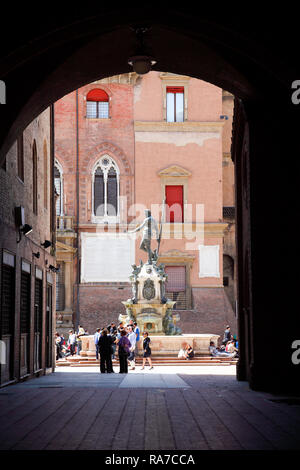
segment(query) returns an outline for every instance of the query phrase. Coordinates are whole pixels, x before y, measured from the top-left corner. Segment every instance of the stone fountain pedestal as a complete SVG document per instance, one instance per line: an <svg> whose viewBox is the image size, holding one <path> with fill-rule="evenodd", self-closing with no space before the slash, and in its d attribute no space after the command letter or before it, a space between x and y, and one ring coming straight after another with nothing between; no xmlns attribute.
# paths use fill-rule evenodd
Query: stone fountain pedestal
<svg viewBox="0 0 300 470"><path fill-rule="evenodd" d="M152 335L180 335L181 331L175 324L181 319L177 313L173 313L173 308L176 303L165 297L165 283L167 279L163 264L157 265L156 260L151 263L141 263L140 266L133 265L133 271L130 279L132 286L133 297L132 298L122 302L126 310L125 314L120 314L119 321L123 321L125 325L131 320L136 321L140 329L141 334L145 331Z"/></svg>
<svg viewBox="0 0 300 470"><path fill-rule="evenodd" d="M152 356L177 356L180 349L185 347L186 344L190 344L193 347L194 351L197 356L209 356L209 349L210 341L213 341L217 345L218 343L219 335L211 334L195 334L173 335L170 336L166 335L158 335L150 333L151 344L150 342ZM96 354L94 339L94 335L82 336L82 348L80 355L87 358L95 358ZM138 345L139 355L142 355L143 351L143 339L139 340Z"/></svg>

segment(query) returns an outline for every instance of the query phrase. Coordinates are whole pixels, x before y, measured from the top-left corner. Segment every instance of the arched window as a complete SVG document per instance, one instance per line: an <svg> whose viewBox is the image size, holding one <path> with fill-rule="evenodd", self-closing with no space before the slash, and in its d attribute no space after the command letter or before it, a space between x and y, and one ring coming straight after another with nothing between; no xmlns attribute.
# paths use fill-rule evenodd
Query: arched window
<svg viewBox="0 0 300 470"><path fill-rule="evenodd" d="M119 170L113 159L109 155L104 155L97 163L94 167L93 176L93 218L100 218L114 220L116 221L119 215Z"/></svg>
<svg viewBox="0 0 300 470"><path fill-rule="evenodd" d="M104 119L109 118L109 96L104 90L100 89L93 89L88 93L87 97L86 118L99 118Z"/></svg>
<svg viewBox="0 0 300 470"><path fill-rule="evenodd" d="M37 151L35 139L33 143L32 154L32 185L33 209L33 213L37 215L38 211L38 202L37 181Z"/></svg>
<svg viewBox="0 0 300 470"><path fill-rule="evenodd" d="M62 176L63 174L61 165L56 161L55 160L54 173L54 179L56 203L56 215L59 216L63 216L63 178Z"/></svg>

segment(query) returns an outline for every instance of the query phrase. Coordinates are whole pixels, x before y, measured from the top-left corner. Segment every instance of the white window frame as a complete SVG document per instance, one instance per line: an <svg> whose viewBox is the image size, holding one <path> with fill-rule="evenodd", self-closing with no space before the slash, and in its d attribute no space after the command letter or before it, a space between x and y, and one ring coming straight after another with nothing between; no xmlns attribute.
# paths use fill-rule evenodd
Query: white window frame
<svg viewBox="0 0 300 470"><path fill-rule="evenodd" d="M109 154L105 154L94 164L92 171L92 210L91 219L92 223L120 223L120 172L117 164L113 158ZM112 165L112 163L116 171L117 181L117 212L116 216L109 216L107 213L107 187L108 171ZM95 173L98 167L101 167L104 177L104 216L96 216L94 208L94 193ZM109 159L109 164L104 166L102 162L106 159Z"/></svg>

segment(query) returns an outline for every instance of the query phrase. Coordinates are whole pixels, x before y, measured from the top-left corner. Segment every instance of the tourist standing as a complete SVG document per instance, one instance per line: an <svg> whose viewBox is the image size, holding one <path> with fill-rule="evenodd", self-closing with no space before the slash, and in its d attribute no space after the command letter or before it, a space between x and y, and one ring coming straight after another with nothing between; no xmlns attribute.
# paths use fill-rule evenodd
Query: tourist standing
<svg viewBox="0 0 300 470"><path fill-rule="evenodd" d="M69 335L68 342L67 342L70 348L71 355L73 356L75 354L76 338L76 334L72 331L74 330L69 330Z"/></svg>
<svg viewBox="0 0 300 470"><path fill-rule="evenodd" d="M106 328L105 327L102 331L98 341L98 345L100 356L100 372L103 373L107 372L108 373L113 373L112 362L111 357L112 351L111 347L112 345L112 341L113 341L111 336L107 334L108 332Z"/></svg>
<svg viewBox="0 0 300 470"><path fill-rule="evenodd" d="M62 339L58 332L56 332L56 337L55 341L56 345L56 360L59 360L57 359L62 358Z"/></svg>
<svg viewBox="0 0 300 470"><path fill-rule="evenodd" d="M96 360L100 359L99 358L99 346L100 330L101 332L100 328L98 328L95 333L94 336L94 342L96 350Z"/></svg>
<svg viewBox="0 0 300 470"><path fill-rule="evenodd" d="M130 361L131 370L134 370L135 368L135 357L136 339L136 335L133 329L133 327L134 326L130 325L128 327L128 334L127 336L131 344L130 351L130 353L128 357L129 363Z"/></svg>
<svg viewBox="0 0 300 470"><path fill-rule="evenodd" d="M134 331L136 335L136 342L135 353L135 357L139 356L138 355L138 342L140 339L140 330L137 324L137 322L134 322Z"/></svg>
<svg viewBox="0 0 300 470"><path fill-rule="evenodd" d="M113 361L115 359L116 343L117 334L117 330L116 326L114 322L111 322L110 326L108 327L108 331L110 335L111 336L113 341L112 346L112 357Z"/></svg>
<svg viewBox="0 0 300 470"><path fill-rule="evenodd" d="M131 346L131 344L127 336L126 337L126 332L123 328L120 333L120 339L116 340L118 341L118 351L120 367L120 372L118 373L128 373L128 360L129 350Z"/></svg>
<svg viewBox="0 0 300 470"><path fill-rule="evenodd" d="M146 361L147 359L148 361L150 366L149 370L153 369L153 367L151 357L150 339L148 335L148 332L145 331L143 334L143 347L144 351L143 356L143 364L141 369L145 369L144 368Z"/></svg>

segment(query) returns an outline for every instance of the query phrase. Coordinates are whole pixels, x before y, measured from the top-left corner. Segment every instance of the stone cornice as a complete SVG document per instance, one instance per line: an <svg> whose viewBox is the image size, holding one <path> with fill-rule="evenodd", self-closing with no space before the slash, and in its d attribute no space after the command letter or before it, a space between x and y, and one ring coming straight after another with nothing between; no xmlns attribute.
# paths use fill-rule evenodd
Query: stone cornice
<svg viewBox="0 0 300 470"><path fill-rule="evenodd" d="M182 167L181 167L177 165L172 165L158 172L158 175L161 177L188 177L192 175L192 173Z"/></svg>
<svg viewBox="0 0 300 470"><path fill-rule="evenodd" d="M56 241L56 250L60 252L76 253L77 249L71 246L66 244L59 241Z"/></svg>
<svg viewBox="0 0 300 470"><path fill-rule="evenodd" d="M164 253L160 254L158 260L161 263L187 263L192 264L194 261L195 257L196 256L189 253L179 251L174 249Z"/></svg>
<svg viewBox="0 0 300 470"><path fill-rule="evenodd" d="M134 128L135 132L197 132L201 133L216 132L221 132L225 122L217 121L202 122L194 121L175 122L157 121L134 121Z"/></svg>
<svg viewBox="0 0 300 470"><path fill-rule="evenodd" d="M194 236L198 233L200 237L203 228L203 224L194 222L187 222L183 223L163 223L162 237L167 239L170 234L170 238L177 237L182 233L182 238ZM228 225L227 223L219 222L213 223L204 223L204 236L207 237L219 238L224 236L224 232Z"/></svg>
<svg viewBox="0 0 300 470"><path fill-rule="evenodd" d="M184 82L189 81L191 77L182 75L174 74L163 72L160 75L160 79L165 81L169 81Z"/></svg>

